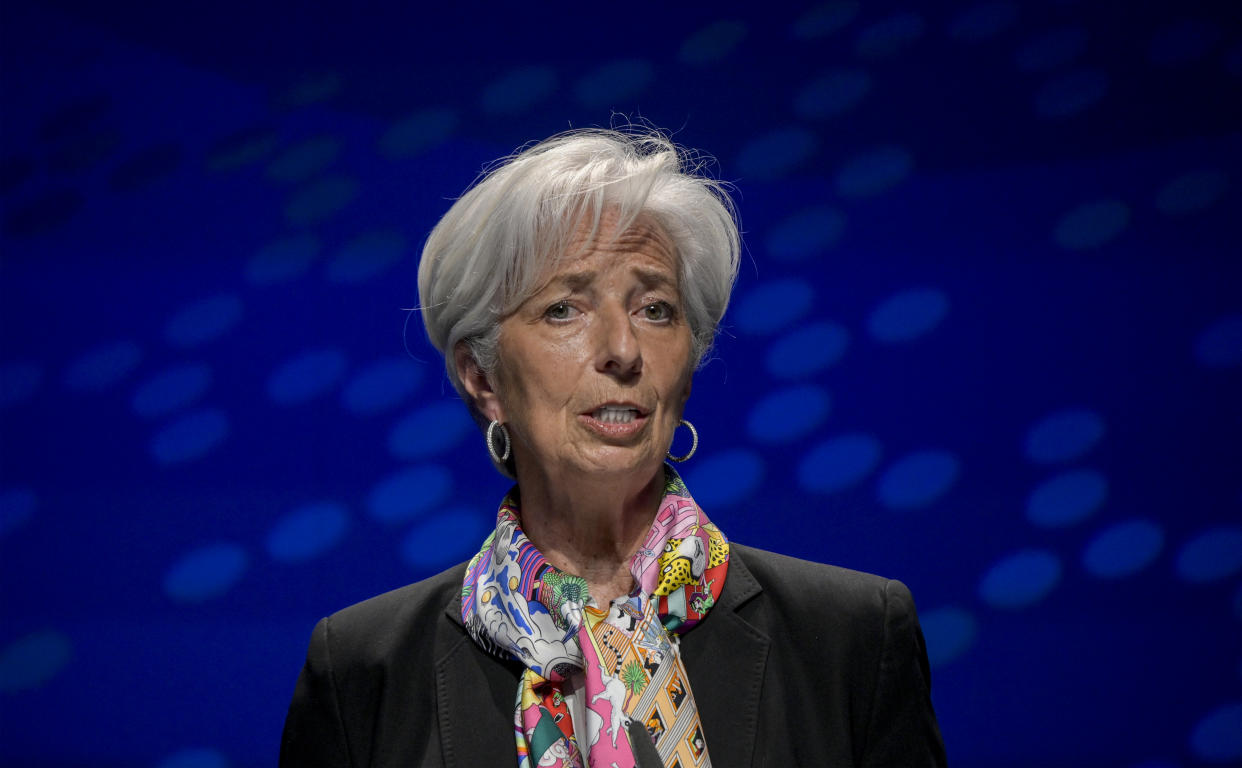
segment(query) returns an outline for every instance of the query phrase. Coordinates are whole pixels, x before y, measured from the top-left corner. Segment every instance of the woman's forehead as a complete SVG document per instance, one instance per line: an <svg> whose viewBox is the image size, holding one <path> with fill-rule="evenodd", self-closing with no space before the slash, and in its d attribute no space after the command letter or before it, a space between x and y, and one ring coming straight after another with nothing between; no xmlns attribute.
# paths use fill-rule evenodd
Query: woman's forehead
<svg viewBox="0 0 1242 768"><path fill-rule="evenodd" d="M590 274L617 267L628 268L648 280L676 284L679 271L675 246L664 228L649 216L639 216L622 229L618 225L618 214L606 210L601 216L596 227L588 219L580 222L562 255L550 264L545 274L546 281L569 279L578 282Z"/></svg>

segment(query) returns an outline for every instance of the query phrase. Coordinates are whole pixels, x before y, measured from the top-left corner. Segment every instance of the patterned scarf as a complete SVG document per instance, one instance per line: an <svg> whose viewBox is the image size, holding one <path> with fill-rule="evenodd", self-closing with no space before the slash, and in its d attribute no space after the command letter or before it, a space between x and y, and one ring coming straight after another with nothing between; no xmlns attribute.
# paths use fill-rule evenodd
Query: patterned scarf
<svg viewBox="0 0 1242 768"><path fill-rule="evenodd" d="M633 767L637 749L631 746L629 724L633 719L645 725L665 766L711 767L704 736L676 639L700 622L722 592L728 566L728 541L693 501L677 473L666 464L664 496L645 541L630 562L635 588L603 610L594 604L584 579L562 572L549 563L520 530L519 498L514 488L500 505L497 526L467 568L462 595L462 618L474 640L493 653L522 661L526 665L517 692L515 723L519 768L556 765L560 768ZM582 730L589 743L580 745L565 696L570 678L582 673L584 681L577 691L587 722Z"/></svg>

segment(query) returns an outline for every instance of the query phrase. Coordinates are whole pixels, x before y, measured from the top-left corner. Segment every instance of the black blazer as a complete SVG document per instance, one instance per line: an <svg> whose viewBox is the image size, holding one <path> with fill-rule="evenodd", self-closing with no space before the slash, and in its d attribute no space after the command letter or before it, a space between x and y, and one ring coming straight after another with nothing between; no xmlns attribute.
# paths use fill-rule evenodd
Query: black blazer
<svg viewBox="0 0 1242 768"><path fill-rule="evenodd" d="M705 621L682 638L681 647L714 768L756 766L944 766L945 754L931 702L928 661L911 594L900 582L731 544L729 568L722 594ZM521 664L499 659L479 649L462 627L459 602L465 564L345 609L317 623L285 723L280 762L282 768L324 767L516 766L513 718Z"/></svg>

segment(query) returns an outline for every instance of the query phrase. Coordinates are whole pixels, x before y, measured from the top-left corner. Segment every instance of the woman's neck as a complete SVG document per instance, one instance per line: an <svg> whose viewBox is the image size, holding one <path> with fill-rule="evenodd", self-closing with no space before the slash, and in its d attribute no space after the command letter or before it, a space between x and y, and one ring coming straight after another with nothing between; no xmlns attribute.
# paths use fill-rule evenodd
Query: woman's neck
<svg viewBox="0 0 1242 768"><path fill-rule="evenodd" d="M664 482L662 466L646 483L635 483L631 476L611 480L598 478L562 479L553 482L541 472L524 473L518 466L522 528L526 535L552 565L565 572L586 579L591 596L599 607L605 607L616 597L628 594L634 587L629 561L646 537L662 496Z"/></svg>

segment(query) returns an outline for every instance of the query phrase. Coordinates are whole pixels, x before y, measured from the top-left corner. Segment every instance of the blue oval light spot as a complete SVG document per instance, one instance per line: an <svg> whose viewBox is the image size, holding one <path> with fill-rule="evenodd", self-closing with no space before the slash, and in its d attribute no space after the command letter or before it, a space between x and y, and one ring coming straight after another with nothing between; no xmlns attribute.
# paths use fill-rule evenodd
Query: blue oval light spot
<svg viewBox="0 0 1242 768"><path fill-rule="evenodd" d="M165 594L175 602L190 603L202 602L223 595L239 581L248 565L248 556L240 546L229 543L218 543L203 546L188 552L170 567L164 578L163 587Z"/></svg>
<svg viewBox="0 0 1242 768"><path fill-rule="evenodd" d="M801 127L787 127L769 132L751 140L744 145L735 164L743 176L755 180L770 180L778 178L804 161L815 151L817 142L813 133Z"/></svg>
<svg viewBox="0 0 1242 768"><path fill-rule="evenodd" d="M309 267L319 255L321 248L319 239L314 234L304 233L277 240L259 249L247 264L245 276L249 283L256 285L267 285L297 278L305 274Z"/></svg>
<svg viewBox="0 0 1242 768"><path fill-rule="evenodd" d="M1242 314L1230 314L1216 321L1203 330L1196 339L1194 354L1199 363L1211 367L1230 367L1242 364Z"/></svg>
<svg viewBox="0 0 1242 768"><path fill-rule="evenodd" d="M218 750L204 748L187 748L179 751L169 756L159 763L157 768L228 768L228 761Z"/></svg>
<svg viewBox="0 0 1242 768"><path fill-rule="evenodd" d="M335 176L321 179L293 193L288 199L284 208L284 215L291 224L298 226L304 226L324 221L342 210L357 197L359 190L358 181L347 177Z"/></svg>
<svg viewBox="0 0 1242 768"><path fill-rule="evenodd" d="M234 171L263 159L274 151L278 143L277 134L266 129L251 129L226 137L212 148L205 164L208 171L218 173Z"/></svg>
<svg viewBox="0 0 1242 768"><path fill-rule="evenodd" d="M279 562L290 563L302 562L319 556L338 543L348 528L349 522L348 512L344 506L335 502L325 501L301 507L290 512L277 522L267 536L267 550L271 557Z"/></svg>
<svg viewBox="0 0 1242 768"><path fill-rule="evenodd" d="M313 73L306 75L292 85L276 99L276 103L288 107L300 107L328 100L340 92L344 81L343 77L337 72L326 71Z"/></svg>
<svg viewBox="0 0 1242 768"><path fill-rule="evenodd" d="M410 157L437 145L449 138L459 123L459 116L455 109L444 107L433 107L416 112L392 124L380 139L379 148L381 153L391 158Z"/></svg>
<svg viewBox="0 0 1242 768"><path fill-rule="evenodd" d="M64 379L64 384L67 389L78 391L101 391L119 383L138 366L142 358L141 348L135 342L127 340L103 344L83 354L67 368Z"/></svg>
<svg viewBox="0 0 1242 768"><path fill-rule="evenodd" d="M881 503L892 509L912 509L929 505L948 491L956 481L960 471L960 462L953 454L941 451L923 451L910 454L894 463L880 478L878 492Z"/></svg>
<svg viewBox="0 0 1242 768"><path fill-rule="evenodd" d="M1108 484L1103 475L1093 470L1075 470L1055 476L1035 488L1028 497L1026 515L1031 524L1047 528L1068 526L1084 520L1096 511L1107 496Z"/></svg>
<svg viewBox="0 0 1242 768"><path fill-rule="evenodd" d="M650 62L640 59L627 59L607 63L582 76L575 85L574 91L579 102L588 107L618 107L618 103L635 97L645 89L654 77L654 68Z"/></svg>
<svg viewBox="0 0 1242 768"><path fill-rule="evenodd" d="M285 362L274 371L268 381L268 395L275 403L285 406L301 404L326 393L335 387L345 372L347 365L345 355L339 350L328 349L303 353Z"/></svg>
<svg viewBox="0 0 1242 768"><path fill-rule="evenodd" d="M32 490L24 488L12 488L0 492L0 537L26 523L32 517L37 504L37 497Z"/></svg>
<svg viewBox="0 0 1242 768"><path fill-rule="evenodd" d="M1099 578L1112 579L1128 577L1148 566L1162 551L1164 544L1164 533L1160 526L1150 520L1129 520L1111 526L1098 533L1088 544L1083 555L1083 567L1091 574Z"/></svg>
<svg viewBox="0 0 1242 768"><path fill-rule="evenodd" d="M400 551L403 561L417 570L440 570L469 558L478 551L480 545L493 526L489 515L469 508L451 508L439 511L416 524L402 540Z"/></svg>
<svg viewBox="0 0 1242 768"><path fill-rule="evenodd" d="M809 8L795 22L792 29L795 38L808 39L826 36L848 25L858 15L859 3L855 0L832 0Z"/></svg>
<svg viewBox="0 0 1242 768"><path fill-rule="evenodd" d="M200 458L218 446L227 436L229 427L226 415L220 409L207 409L186 415L172 422L153 437L150 446L151 455L159 464L166 465L180 463Z"/></svg>
<svg viewBox="0 0 1242 768"><path fill-rule="evenodd" d="M209 388L212 380L211 370L206 364L198 363L176 366L157 374L138 387L131 401L132 408L140 417L151 418L166 415L199 400Z"/></svg>
<svg viewBox="0 0 1242 768"><path fill-rule="evenodd" d="M864 70L840 69L831 71L810 82L800 90L795 98L794 109L799 116L815 119L820 119L837 116L854 108L871 89L871 77Z"/></svg>
<svg viewBox="0 0 1242 768"><path fill-rule="evenodd" d="M919 620L925 639L930 664L935 669L963 655L975 642L978 630L977 622L972 614L959 608L944 608L920 613Z"/></svg>
<svg viewBox="0 0 1242 768"><path fill-rule="evenodd" d="M484 111L491 114L508 114L520 112L547 98L555 91L557 83L556 72L549 66L530 66L510 71L488 85L483 92L481 104Z"/></svg>
<svg viewBox="0 0 1242 768"><path fill-rule="evenodd" d="M435 508L448 497L452 488L452 476L446 468L436 465L426 465L397 471L375 485L368 497L368 512L374 519L389 524L409 521Z"/></svg>
<svg viewBox="0 0 1242 768"><path fill-rule="evenodd" d="M464 404L458 401L439 401L413 412L396 423L390 433L388 443L390 451L395 457L405 460L416 459L440 454L453 448L476 428L469 415Z"/></svg>
<svg viewBox="0 0 1242 768"><path fill-rule="evenodd" d="M378 275L402 259L406 253L406 238L398 232L389 230L379 230L366 233L350 241L327 266L327 277L330 281L340 283L359 283Z"/></svg>
<svg viewBox="0 0 1242 768"><path fill-rule="evenodd" d="M1221 199L1229 188L1229 176L1221 169L1202 169L1185 173L1172 180L1161 189L1156 198L1156 207L1164 213L1170 215L1181 215L1204 209Z"/></svg>
<svg viewBox="0 0 1242 768"><path fill-rule="evenodd" d="M1002 0L998 2L987 2L976 5L960 13L949 25L949 33L951 37L962 40L977 41L993 37L1013 25L1017 21L1018 9L1015 3Z"/></svg>
<svg viewBox="0 0 1242 768"><path fill-rule="evenodd" d="M64 633L54 630L42 630L28 634L13 641L0 652L0 692L11 693L40 688L59 673L71 660L73 653L72 643Z"/></svg>
<svg viewBox="0 0 1242 768"><path fill-rule="evenodd" d="M1062 247L1073 250L1081 250L1099 247L1113 239L1128 227L1130 216L1129 208L1119 200L1103 200L1095 202L1082 204L1064 215L1054 229L1054 240Z"/></svg>
<svg viewBox="0 0 1242 768"><path fill-rule="evenodd" d="M164 335L167 341L177 347L192 347L219 338L239 323L242 317L243 305L239 296L235 294L222 294L190 304L172 317L165 326Z"/></svg>
<svg viewBox="0 0 1242 768"><path fill-rule="evenodd" d="M8 407L24 401L32 397L42 383L43 375L43 368L35 362L15 361L3 365L0 369L0 407Z"/></svg>
<svg viewBox="0 0 1242 768"><path fill-rule="evenodd" d="M1186 19L1169 26L1155 34L1148 49L1148 58L1154 65L1173 66L1189 63L1203 58L1218 42L1220 35L1219 29L1200 20Z"/></svg>
<svg viewBox="0 0 1242 768"><path fill-rule="evenodd" d="M1004 557L989 569L980 582L979 593L984 602L995 608L1008 609L1024 608L1037 602L1047 595L1060 580L1062 569L1060 561L1054 553L1044 550L1026 549Z"/></svg>
<svg viewBox="0 0 1242 768"><path fill-rule="evenodd" d="M819 493L833 493L854 485L867 476L876 467L881 455L880 442L870 435L862 434L846 434L828 440L808 452L800 464L798 476L801 486L806 490Z"/></svg>
<svg viewBox="0 0 1242 768"><path fill-rule="evenodd" d="M1103 436L1105 429L1103 418L1096 412L1088 409L1067 409L1050 413L1032 427L1028 433L1025 444L1025 454L1029 460L1039 463L1054 463L1080 458L1093 448Z"/></svg>
<svg viewBox="0 0 1242 768"><path fill-rule="evenodd" d="M918 338L930 332L940 324L948 312L949 300L943 292L935 289L911 289L895 294L884 301L868 317L868 332L878 341L886 343L907 342Z"/></svg>
<svg viewBox="0 0 1242 768"><path fill-rule="evenodd" d="M1183 545L1178 557L1177 566L1178 573L1183 580L1193 583L1206 583L1227 577L1242 567L1242 527L1232 526L1221 526L1204 531Z"/></svg>
<svg viewBox="0 0 1242 768"><path fill-rule="evenodd" d="M1015 56L1015 62L1019 69L1028 72L1046 72L1069 63L1076 59L1085 51L1088 39L1087 30L1080 26L1067 26L1048 31L1030 40L1019 48Z"/></svg>
<svg viewBox="0 0 1242 768"><path fill-rule="evenodd" d="M342 394L343 403L350 411L360 414L370 414L385 411L397 406L416 390L422 378L421 367L414 361L407 358L393 358L375 362L358 373L346 386Z"/></svg>
<svg viewBox="0 0 1242 768"><path fill-rule="evenodd" d="M923 18L915 12L898 12L862 30L856 41L855 50L860 57L869 58L878 58L891 55L923 36L925 25Z"/></svg>
<svg viewBox="0 0 1242 768"><path fill-rule="evenodd" d="M835 245L844 230L845 218L841 211L822 205L804 209L788 217L775 226L766 242L768 253L777 259L785 261L800 261L819 254Z"/></svg>
<svg viewBox="0 0 1242 768"><path fill-rule="evenodd" d="M1242 41L1228 48L1224 56L1225 67L1227 72L1236 78L1242 78Z"/></svg>
<svg viewBox="0 0 1242 768"><path fill-rule="evenodd" d="M838 194L847 198L863 198L877 195L894 187L910 175L913 165L913 158L909 152L899 147L881 147L863 153L849 160L836 177L835 184Z"/></svg>
<svg viewBox="0 0 1242 768"><path fill-rule="evenodd" d="M822 321L808 324L787 334L771 346L766 357L766 368L772 376L783 379L797 379L820 371L838 362L844 354L849 344L849 333L845 328L830 322Z"/></svg>
<svg viewBox="0 0 1242 768"><path fill-rule="evenodd" d="M770 281L755 287L739 302L734 319L739 329L749 334L767 334L786 326L802 317L811 308L814 297L813 288L805 279L790 278Z"/></svg>
<svg viewBox="0 0 1242 768"><path fill-rule="evenodd" d="M775 391L766 396L752 409L748 422L748 431L751 437L762 443L785 443L806 435L816 429L826 418L830 409L830 399L828 393L820 387L812 385L791 387Z"/></svg>
<svg viewBox="0 0 1242 768"><path fill-rule="evenodd" d="M761 482L764 470L763 460L754 452L744 449L732 449L702 459L696 458L693 468L685 474L687 486L694 489L695 500L706 509L721 508L745 501Z"/></svg>
<svg viewBox="0 0 1242 768"><path fill-rule="evenodd" d="M273 160L266 169L266 174L269 179L280 182L297 182L304 181L328 167L336 160L340 151L340 141L327 135L308 139L290 147Z"/></svg>
<svg viewBox="0 0 1242 768"><path fill-rule="evenodd" d="M1038 115L1045 118L1062 118L1080 113L1100 101L1107 92L1110 82L1108 74L1100 70L1082 69L1055 77L1043 85L1036 94L1035 103L1035 110Z"/></svg>
<svg viewBox="0 0 1242 768"><path fill-rule="evenodd" d="M694 65L704 65L716 62L722 59L735 49L738 44L746 37L748 31L746 25L739 21L721 20L710 24L700 29L684 41L680 49L680 57L682 61Z"/></svg>
<svg viewBox="0 0 1242 768"><path fill-rule="evenodd" d="M1202 760L1218 763L1242 761L1242 702L1223 706L1204 716L1196 725L1191 737L1191 747L1196 756Z"/></svg>

